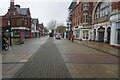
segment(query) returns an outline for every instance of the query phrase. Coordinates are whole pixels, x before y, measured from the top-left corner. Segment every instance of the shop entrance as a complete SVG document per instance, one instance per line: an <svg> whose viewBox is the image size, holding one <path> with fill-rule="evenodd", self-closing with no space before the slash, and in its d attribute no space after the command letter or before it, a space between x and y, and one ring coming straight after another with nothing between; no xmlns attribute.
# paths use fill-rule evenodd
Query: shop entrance
<svg viewBox="0 0 120 80"><path fill-rule="evenodd" d="M98 41L103 42L104 42L104 38L105 28L104 28L101 26L98 30Z"/></svg>
<svg viewBox="0 0 120 80"><path fill-rule="evenodd" d="M110 43L110 39L111 33L111 27L108 27L107 32L107 42Z"/></svg>
<svg viewBox="0 0 120 80"><path fill-rule="evenodd" d="M94 29L94 42L96 38L96 29Z"/></svg>
<svg viewBox="0 0 120 80"><path fill-rule="evenodd" d="M74 30L73 34L76 39L80 39L80 30Z"/></svg>

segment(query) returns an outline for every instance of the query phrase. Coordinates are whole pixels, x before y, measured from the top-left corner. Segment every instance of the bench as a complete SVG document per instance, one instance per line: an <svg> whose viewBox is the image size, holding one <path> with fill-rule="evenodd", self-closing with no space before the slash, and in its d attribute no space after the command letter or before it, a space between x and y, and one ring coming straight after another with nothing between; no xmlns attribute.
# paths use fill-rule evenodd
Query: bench
<svg viewBox="0 0 120 80"><path fill-rule="evenodd" d="M17 45L22 44L24 44L24 40L20 38L21 39L16 40L15 42Z"/></svg>

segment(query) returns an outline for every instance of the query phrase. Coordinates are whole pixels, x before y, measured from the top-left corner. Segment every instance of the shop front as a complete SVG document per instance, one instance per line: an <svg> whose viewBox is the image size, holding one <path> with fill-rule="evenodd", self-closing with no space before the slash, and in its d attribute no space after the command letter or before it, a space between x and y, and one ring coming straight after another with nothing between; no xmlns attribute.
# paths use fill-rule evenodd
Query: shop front
<svg viewBox="0 0 120 80"><path fill-rule="evenodd" d="M26 38L30 38L31 36L31 30L30 32L29 28L21 27L12 27L12 30L13 38L21 38L25 39Z"/></svg>
<svg viewBox="0 0 120 80"><path fill-rule="evenodd" d="M74 38L78 40L80 40L80 28L75 28L73 31Z"/></svg>

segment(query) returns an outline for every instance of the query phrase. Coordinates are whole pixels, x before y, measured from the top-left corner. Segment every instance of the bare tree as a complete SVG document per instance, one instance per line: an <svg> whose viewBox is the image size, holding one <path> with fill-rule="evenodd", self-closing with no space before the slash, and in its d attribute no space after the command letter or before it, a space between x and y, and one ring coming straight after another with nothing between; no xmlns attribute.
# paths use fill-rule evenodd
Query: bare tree
<svg viewBox="0 0 120 80"><path fill-rule="evenodd" d="M56 20L52 20L47 24L49 25L47 25L49 30L55 30L57 23L57 21Z"/></svg>
<svg viewBox="0 0 120 80"><path fill-rule="evenodd" d="M64 23L57 23L57 27L62 26L64 26Z"/></svg>

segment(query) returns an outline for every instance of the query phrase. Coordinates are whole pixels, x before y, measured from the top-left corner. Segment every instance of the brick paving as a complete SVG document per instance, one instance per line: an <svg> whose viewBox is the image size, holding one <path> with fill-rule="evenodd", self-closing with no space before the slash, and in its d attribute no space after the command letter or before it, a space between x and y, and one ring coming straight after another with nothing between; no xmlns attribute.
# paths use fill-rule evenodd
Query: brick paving
<svg viewBox="0 0 120 80"><path fill-rule="evenodd" d="M81 41L75 40L75 43L85 46L95 49L100 51L105 52L112 55L117 56L119 56L120 58L120 49L115 48L110 46L110 44L102 42L98 42L86 41Z"/></svg>
<svg viewBox="0 0 120 80"><path fill-rule="evenodd" d="M117 64L118 62L118 58L114 56L109 55L103 56L103 55L89 54L62 54L64 61L68 63L74 63L72 62L77 63L86 63L90 64L88 63L93 64Z"/></svg>
<svg viewBox="0 0 120 80"><path fill-rule="evenodd" d="M55 43L53 38L49 38L47 42L40 48L39 49L34 56L31 57L31 59L29 59L29 61L18 71L14 77L21 78L71 78L71 76L66 66L60 53L57 47L56 43Z"/></svg>
<svg viewBox="0 0 120 80"><path fill-rule="evenodd" d="M105 80L102 78L105 78L109 80L118 80L114 78L117 78L118 78L118 56L113 56L119 53L117 50L119 49L115 49L113 48L111 49L108 47L104 49L104 47L99 49L99 47L103 47L96 44L95 45L94 48L92 43L91 47L90 44L89 45L90 47L86 46L88 44L83 45L82 43L78 43L67 40L61 39L63 40L57 40L57 45L60 51L67 66L67 67L71 74L72 78L83 78L83 79L84 80L84 78L91 78L91 80L93 79L94 80L94 78L98 78L98 80L99 80L100 77L101 80ZM105 50L108 48L110 50ZM109 54L105 53L107 52L111 54ZM111 55L112 53L113 55ZM114 79L110 79L112 78ZM96 46L96 49L95 47Z"/></svg>
<svg viewBox="0 0 120 80"><path fill-rule="evenodd" d="M28 60L32 55L34 55L37 50L46 42L48 38L46 37L42 38L36 38L28 40L29 39L25 40L25 43L21 45L12 45L14 46L10 47L10 50L6 52L3 52L2 56L1 54L2 60L2 62L0 64L2 63L2 77L5 78L12 78L16 73Z"/></svg>

